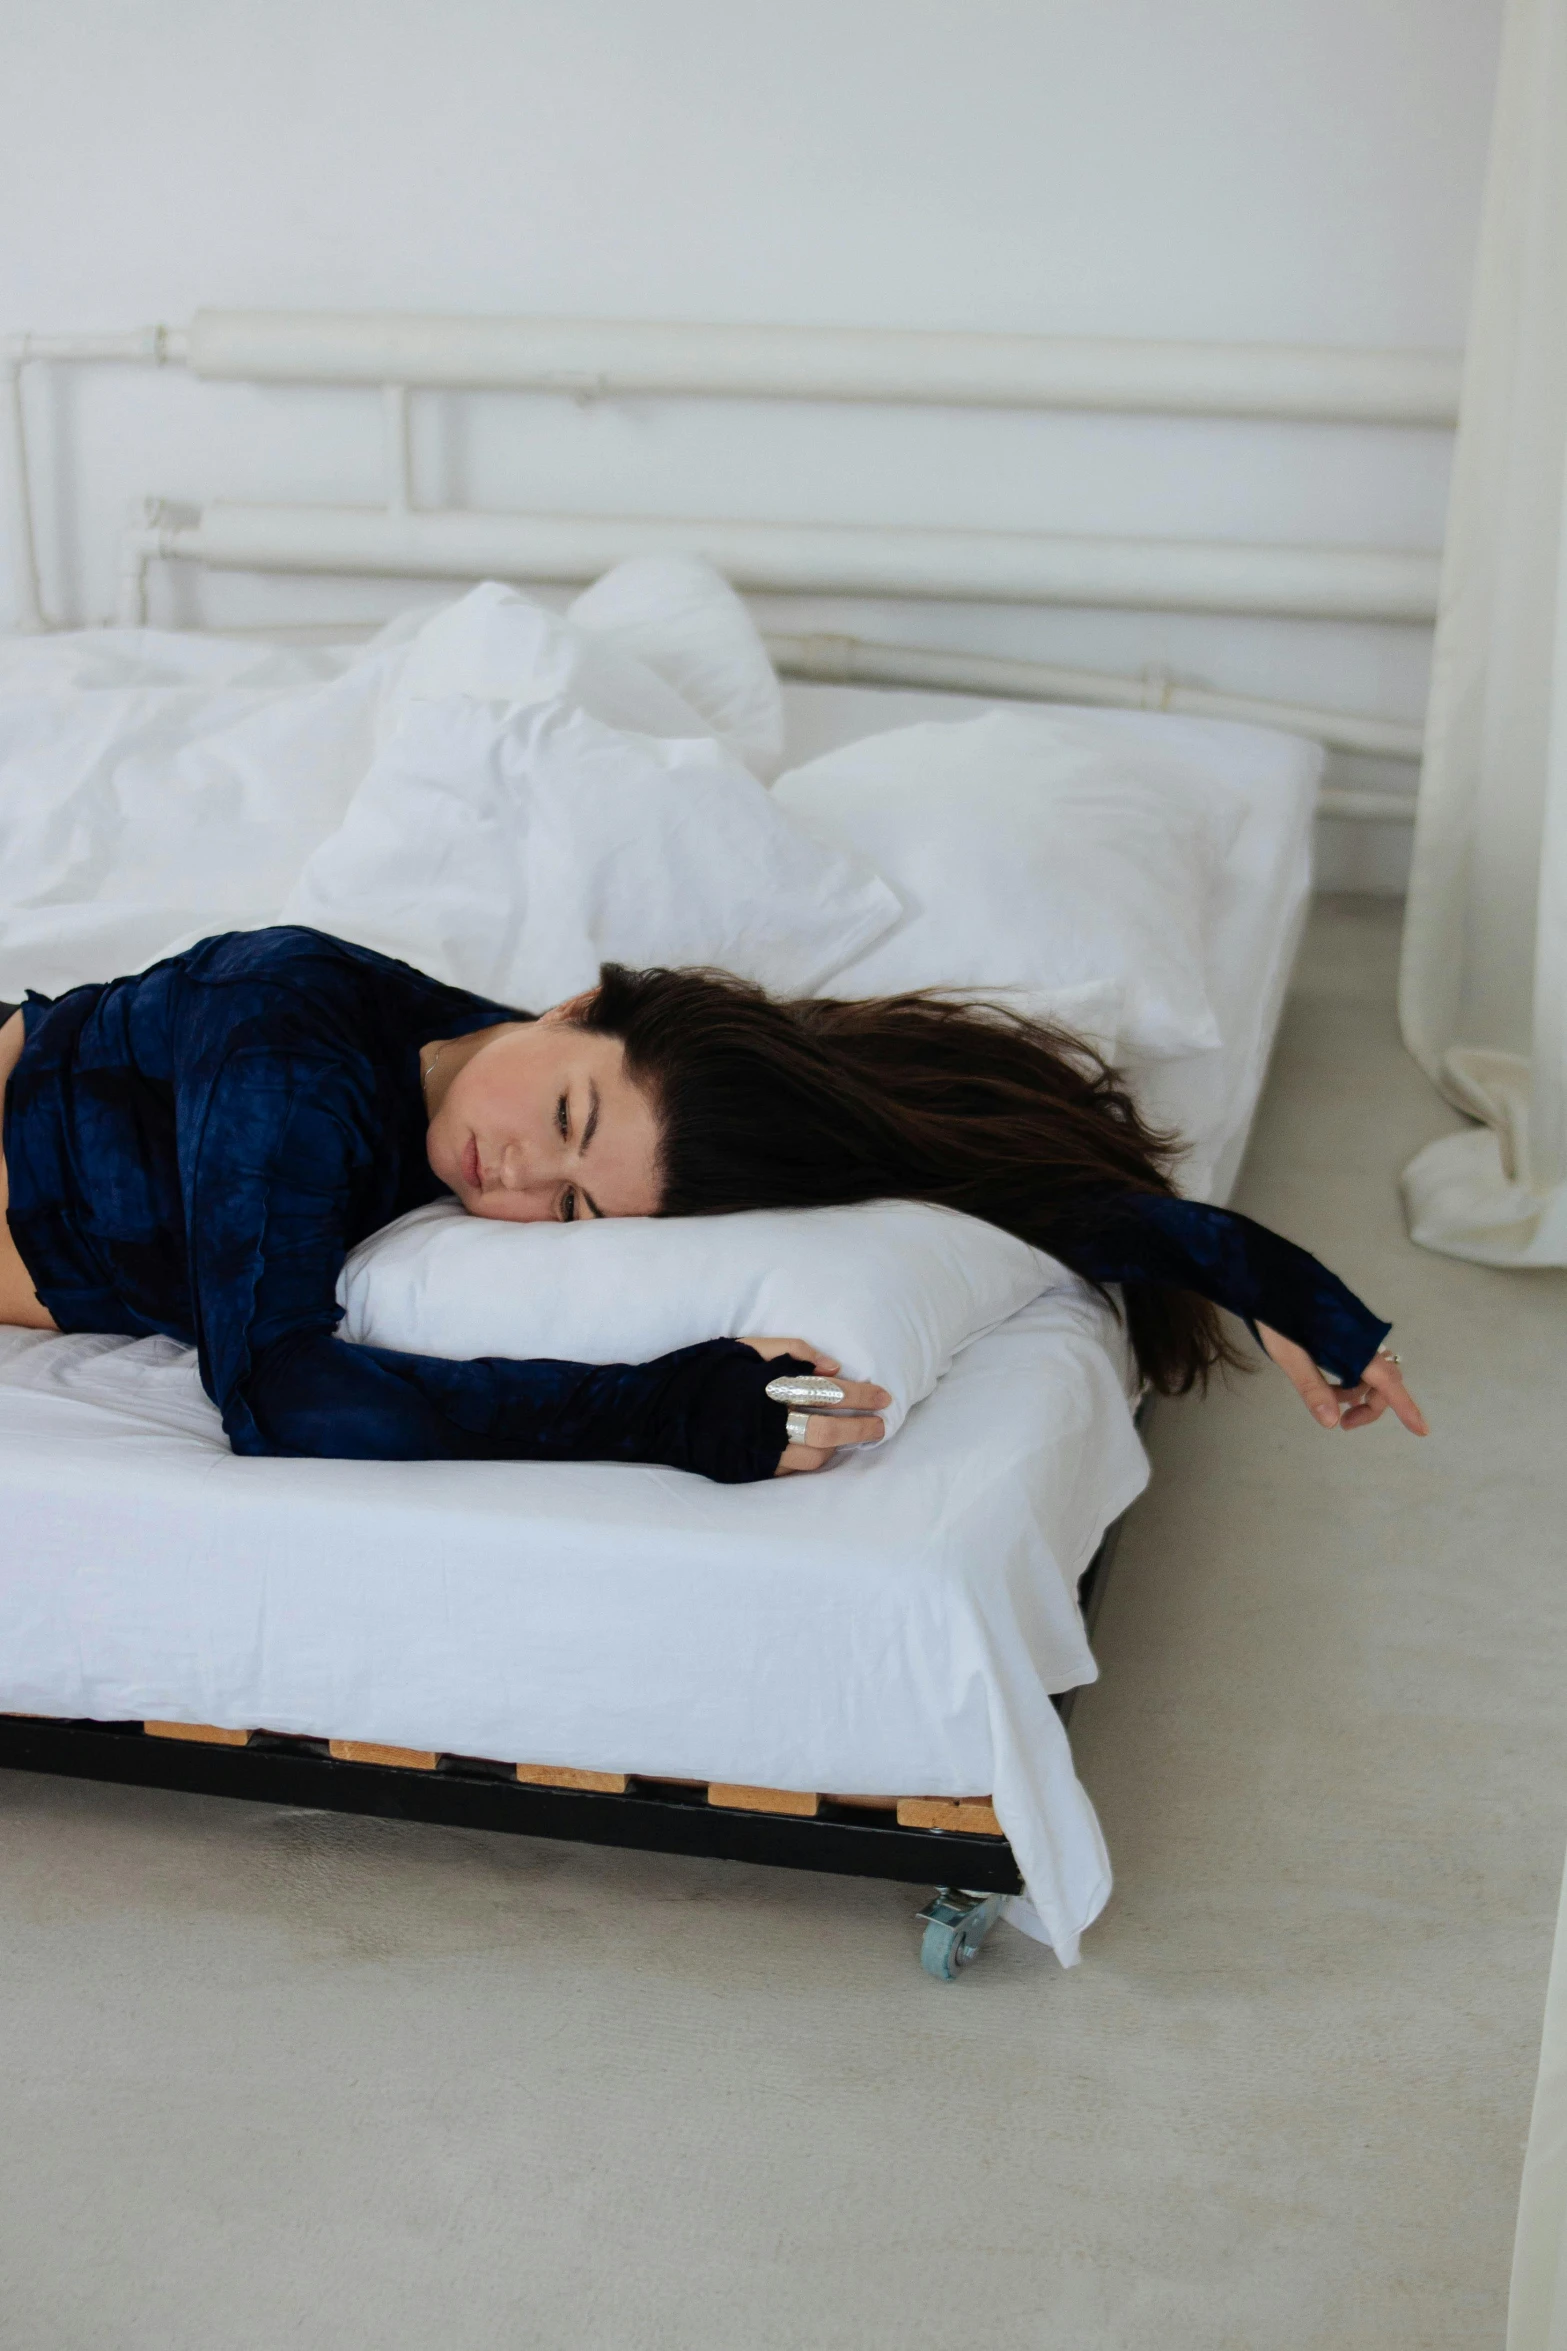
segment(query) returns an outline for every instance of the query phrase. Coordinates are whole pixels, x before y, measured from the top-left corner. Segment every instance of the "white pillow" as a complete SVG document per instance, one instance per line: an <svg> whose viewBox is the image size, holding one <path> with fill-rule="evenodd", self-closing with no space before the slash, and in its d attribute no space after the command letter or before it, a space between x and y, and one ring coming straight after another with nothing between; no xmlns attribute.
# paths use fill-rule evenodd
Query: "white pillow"
<svg viewBox="0 0 1567 2351"><path fill-rule="evenodd" d="M608 725L672 739L717 735L702 713L666 678L626 648L530 600L505 584L490 581L428 615L399 654L394 678L383 698L381 741L387 741L416 702L460 695L487 702L517 704L564 700L581 707Z"/></svg>
<svg viewBox="0 0 1567 2351"><path fill-rule="evenodd" d="M749 769L766 781L776 774L783 757L784 723L782 694L765 645L742 600L710 563L694 555L672 554L631 558L612 569L571 604L568 619L646 666L670 684Z"/></svg>
<svg viewBox="0 0 1567 2351"><path fill-rule="evenodd" d="M461 598L407 612L383 628L368 651L402 655L401 673L386 706L393 724L412 699L462 692L484 700L519 701L549 692L569 693L608 722L667 736L715 735L752 773L769 780L781 764L784 726L782 695L762 638L740 598L709 562L695 556L673 554L633 558L615 567L578 597L563 616L498 582L485 582Z"/></svg>
<svg viewBox="0 0 1567 2351"><path fill-rule="evenodd" d="M1124 990L1121 1042L1130 1051L1164 1059L1217 1046L1222 1041L1206 989L1206 940L1213 885L1246 812L1241 795L1177 753L1129 747L1087 714L1002 713L967 722L921 724L855 742L783 775L773 790L778 805L828 844L866 856L905 902L905 919L831 980L834 995L869 996L926 986L1008 991L1013 1000L1048 1011L1062 989L1113 980Z"/></svg>
<svg viewBox="0 0 1567 2351"><path fill-rule="evenodd" d="M717 965L782 992L807 993L898 919L898 900L870 867L799 830L757 781L711 738L672 741L616 729L563 698L500 706L457 696L413 703L359 789L340 828L309 860L281 915L402 957L438 977L535 1012L594 984L601 961Z"/></svg>
<svg viewBox="0 0 1567 2351"><path fill-rule="evenodd" d="M349 1256L337 1292L347 1311L343 1335L356 1342L455 1359L492 1355L594 1362L641 1361L715 1336L796 1336L840 1359L847 1377L874 1379L889 1390L888 1435L936 1384L958 1351L1048 1289L1074 1280L1055 1260L996 1228L942 1207L889 1201L835 1208L752 1212L706 1218L620 1219L514 1224L469 1216L446 1200L413 1212L360 1244Z"/></svg>

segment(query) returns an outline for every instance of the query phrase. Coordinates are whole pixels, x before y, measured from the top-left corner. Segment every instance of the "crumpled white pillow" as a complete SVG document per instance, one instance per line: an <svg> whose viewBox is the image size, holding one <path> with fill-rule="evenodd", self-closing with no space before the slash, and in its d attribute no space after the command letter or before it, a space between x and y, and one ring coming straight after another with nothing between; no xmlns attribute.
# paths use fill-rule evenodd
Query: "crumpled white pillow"
<svg viewBox="0 0 1567 2351"><path fill-rule="evenodd" d="M864 997L929 986L1007 992L1013 1002L1046 1012L1062 990L1108 980L1122 988L1121 1045L1158 1060L1214 1048L1222 1041L1206 985L1207 940L1213 889L1246 811L1241 795L1190 759L1125 742L1087 713L1000 712L969 722L919 724L856 741L783 775L773 789L778 804L827 844L865 856L899 893L905 918L831 980L831 994Z"/></svg>
<svg viewBox="0 0 1567 2351"><path fill-rule="evenodd" d="M739 595L709 562L691 554L662 554L628 559L612 569L571 603L568 619L646 665L673 687L748 768L766 782L777 773L784 749L784 710L779 682L760 634Z"/></svg>
<svg viewBox="0 0 1567 2351"><path fill-rule="evenodd" d="M776 772L783 753L783 710L780 686L758 631L739 598L713 566L694 556L655 555L622 562L581 594L563 615L500 582L484 582L454 601L402 617L379 636L375 645L400 651L396 681L383 703L383 742L414 700L460 693L487 701L510 702L559 696L577 701L609 724L666 737L714 736L752 773L766 780Z"/></svg>
<svg viewBox="0 0 1567 2351"><path fill-rule="evenodd" d="M468 1216L451 1200L414 1211L357 1246L337 1285L349 1340L453 1359L494 1356L594 1362L641 1361L715 1336L795 1336L840 1359L846 1376L879 1381L895 1400L885 1417L889 1437L948 1369L956 1353L1047 1290L1075 1280L1057 1261L998 1229L954 1211L920 1203L885 1201L836 1208L749 1212L709 1218L620 1219L514 1224Z"/></svg>
<svg viewBox="0 0 1567 2351"><path fill-rule="evenodd" d="M500 706L456 695L412 703L354 798L339 830L315 852L285 904L281 920L306 924L401 957L436 977L535 1012L593 985L602 962L719 966L782 993L808 993L897 919L899 902L871 867L796 828L759 782L711 738L670 740L614 727L563 697Z"/></svg>
<svg viewBox="0 0 1567 2351"><path fill-rule="evenodd" d="M702 714L663 676L629 651L499 582L487 582L430 614L401 650L381 707L381 742L388 742L416 703L462 695L483 702L514 704L567 701L578 705L609 726L669 739L696 739L716 733Z"/></svg>

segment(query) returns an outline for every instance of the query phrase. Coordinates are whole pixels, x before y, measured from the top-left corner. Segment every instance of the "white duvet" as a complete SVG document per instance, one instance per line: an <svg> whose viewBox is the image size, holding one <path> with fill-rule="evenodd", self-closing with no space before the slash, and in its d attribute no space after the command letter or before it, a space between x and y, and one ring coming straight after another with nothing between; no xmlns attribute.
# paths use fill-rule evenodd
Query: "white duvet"
<svg viewBox="0 0 1567 2351"><path fill-rule="evenodd" d="M361 650L265 650L145 630L11 641L0 657L0 998L119 976L210 932L294 919L400 955L455 983L539 1010L588 983L600 960L714 962L783 989L807 990L898 920L898 899L864 862L819 845L786 819L760 782L782 744L779 689L748 614L718 575L691 558L625 564L560 616L493 582L450 605L406 616Z"/></svg>

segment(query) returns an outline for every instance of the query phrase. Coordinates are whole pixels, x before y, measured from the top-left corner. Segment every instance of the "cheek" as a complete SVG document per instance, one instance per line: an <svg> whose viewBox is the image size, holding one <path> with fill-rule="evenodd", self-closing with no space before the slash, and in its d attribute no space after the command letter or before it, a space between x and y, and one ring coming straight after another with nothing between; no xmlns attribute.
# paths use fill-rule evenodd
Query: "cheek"
<svg viewBox="0 0 1567 2351"><path fill-rule="evenodd" d="M547 1199L503 1191L482 1195L466 1212L489 1221L526 1222L550 1220L555 1213Z"/></svg>

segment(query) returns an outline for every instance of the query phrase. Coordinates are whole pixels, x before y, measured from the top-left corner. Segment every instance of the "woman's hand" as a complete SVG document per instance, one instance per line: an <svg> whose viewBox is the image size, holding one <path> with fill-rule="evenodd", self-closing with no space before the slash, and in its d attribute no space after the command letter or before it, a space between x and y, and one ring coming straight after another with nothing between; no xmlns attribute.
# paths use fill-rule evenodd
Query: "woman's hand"
<svg viewBox="0 0 1567 2351"><path fill-rule="evenodd" d="M1405 1386L1400 1369L1391 1356L1380 1352L1373 1356L1356 1384L1334 1387L1318 1369L1307 1351L1263 1324L1256 1326L1267 1354L1282 1369L1315 1418L1326 1427L1352 1430L1374 1424L1389 1407L1412 1435L1428 1435L1427 1422Z"/></svg>
<svg viewBox="0 0 1567 2351"><path fill-rule="evenodd" d="M747 1336L740 1341L768 1361L784 1355L808 1362L816 1375L837 1379L844 1392L844 1406L828 1412L813 1412L808 1416L806 1442L787 1444L775 1474L780 1476L818 1470L830 1463L839 1449L880 1441L886 1431L880 1415L891 1401L888 1392L873 1384L839 1379L839 1362L798 1338Z"/></svg>

